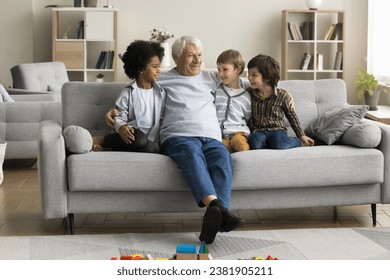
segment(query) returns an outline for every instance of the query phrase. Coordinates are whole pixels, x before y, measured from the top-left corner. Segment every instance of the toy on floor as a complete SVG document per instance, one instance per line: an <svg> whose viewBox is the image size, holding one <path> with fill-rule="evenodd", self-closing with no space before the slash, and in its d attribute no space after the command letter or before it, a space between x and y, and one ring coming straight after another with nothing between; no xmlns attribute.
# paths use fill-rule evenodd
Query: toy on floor
<svg viewBox="0 0 390 280"><path fill-rule="evenodd" d="M132 255L124 255L120 256L119 260L154 260L154 258L149 254L148 254L145 256L144 256L141 254L134 254ZM111 260L118 260L118 258L116 257L112 257Z"/></svg>
<svg viewBox="0 0 390 280"><path fill-rule="evenodd" d="M197 245L189 244L178 244L176 248L176 254L171 258L153 258L153 256L148 253L145 257L141 254L124 255L120 256L119 260L211 260L212 258L207 247L205 242L202 242L198 250ZM244 260L279 260L279 258L268 255L265 259L260 256L253 257L249 259ZM118 260L118 257L112 257L111 260Z"/></svg>
<svg viewBox="0 0 390 280"><path fill-rule="evenodd" d="M201 245L198 251L196 245L188 244L178 244L176 250L176 255L174 259L179 260L210 260L211 258L209 251L204 241Z"/></svg>

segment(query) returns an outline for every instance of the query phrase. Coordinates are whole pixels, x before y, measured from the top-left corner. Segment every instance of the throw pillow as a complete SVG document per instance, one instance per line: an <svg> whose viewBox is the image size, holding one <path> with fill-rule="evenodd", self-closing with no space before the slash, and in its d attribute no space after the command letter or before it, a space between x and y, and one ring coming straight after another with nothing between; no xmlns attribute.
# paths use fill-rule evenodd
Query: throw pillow
<svg viewBox="0 0 390 280"><path fill-rule="evenodd" d="M312 124L307 129L306 133L325 142L326 144L330 145L337 141L343 134L346 130L360 121L365 115L368 110L369 106L365 105L346 105L336 107L326 112L322 115Z"/></svg>
<svg viewBox="0 0 390 280"><path fill-rule="evenodd" d="M376 125L372 123L358 123L347 130L340 139L340 143L343 144L355 146L365 148L374 148L378 146L381 140L381 132L380 128Z"/></svg>
<svg viewBox="0 0 390 280"><path fill-rule="evenodd" d="M64 135L66 149L71 153L76 153L78 154L83 153L87 153L92 150L93 141L92 137L88 130L85 129L79 126L72 125L67 127L63 130L63 137Z"/></svg>

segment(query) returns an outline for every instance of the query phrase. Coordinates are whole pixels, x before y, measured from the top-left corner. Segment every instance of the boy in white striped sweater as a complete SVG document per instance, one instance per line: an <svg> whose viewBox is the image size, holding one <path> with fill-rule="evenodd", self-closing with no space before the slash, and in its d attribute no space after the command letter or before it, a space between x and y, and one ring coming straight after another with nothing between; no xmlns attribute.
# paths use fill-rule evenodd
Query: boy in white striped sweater
<svg viewBox="0 0 390 280"><path fill-rule="evenodd" d="M218 75L221 80L221 82L214 94L215 96L215 104L217 111L217 115L222 135L222 141L224 145L230 153L249 150L248 138L250 131L248 124L251 117L251 96L244 88L240 76L243 72L245 68L245 63L243 57L238 51L230 49L221 53L217 59L217 63Z"/></svg>

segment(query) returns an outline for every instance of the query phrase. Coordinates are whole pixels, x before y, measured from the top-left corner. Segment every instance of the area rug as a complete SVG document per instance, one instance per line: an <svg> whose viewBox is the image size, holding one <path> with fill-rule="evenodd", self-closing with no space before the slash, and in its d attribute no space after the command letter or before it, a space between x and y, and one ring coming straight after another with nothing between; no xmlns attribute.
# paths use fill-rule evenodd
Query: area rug
<svg viewBox="0 0 390 280"><path fill-rule="evenodd" d="M288 229L284 230L240 231L219 234L213 244L207 246L213 259L226 260L248 259L260 256L265 258L269 255L285 260L390 260L390 228L336 228L324 229ZM129 233L123 234L40 236L0 237L0 259L5 260L105 260L124 255L139 254L145 255L149 254L156 258L171 258L175 253L177 244L191 244L200 245L198 238L199 233Z"/></svg>

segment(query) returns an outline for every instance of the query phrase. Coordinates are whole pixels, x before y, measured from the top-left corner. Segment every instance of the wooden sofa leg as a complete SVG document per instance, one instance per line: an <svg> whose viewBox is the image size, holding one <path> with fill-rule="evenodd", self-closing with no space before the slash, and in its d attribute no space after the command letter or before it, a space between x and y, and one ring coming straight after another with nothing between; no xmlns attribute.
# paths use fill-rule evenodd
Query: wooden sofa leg
<svg viewBox="0 0 390 280"><path fill-rule="evenodd" d="M74 228L74 215L73 213L69 213L68 215L68 219L69 223L70 234L73 235L75 231Z"/></svg>
<svg viewBox="0 0 390 280"><path fill-rule="evenodd" d="M377 223L376 216L376 204L371 204L371 209L372 215L373 225L376 226L376 221Z"/></svg>

